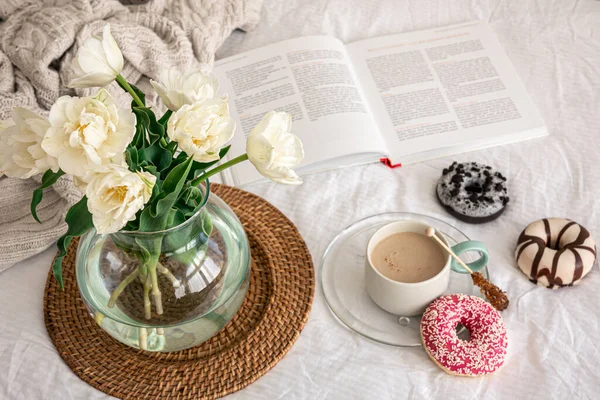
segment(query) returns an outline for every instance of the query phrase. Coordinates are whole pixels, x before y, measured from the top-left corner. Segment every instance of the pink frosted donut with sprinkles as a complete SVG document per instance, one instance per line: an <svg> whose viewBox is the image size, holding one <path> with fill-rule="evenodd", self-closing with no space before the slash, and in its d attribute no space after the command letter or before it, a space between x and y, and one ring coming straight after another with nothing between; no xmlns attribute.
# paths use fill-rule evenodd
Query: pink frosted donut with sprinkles
<svg viewBox="0 0 600 400"><path fill-rule="evenodd" d="M479 297L462 294L452 294L440 297L430 304L423 315L420 328L422 341L426 352L438 366L448 373L453 375L474 377L493 373L503 365L506 357L508 341L506 329L499 312L488 303ZM470 341L458 338L456 329L459 324L463 325L470 333Z"/></svg>

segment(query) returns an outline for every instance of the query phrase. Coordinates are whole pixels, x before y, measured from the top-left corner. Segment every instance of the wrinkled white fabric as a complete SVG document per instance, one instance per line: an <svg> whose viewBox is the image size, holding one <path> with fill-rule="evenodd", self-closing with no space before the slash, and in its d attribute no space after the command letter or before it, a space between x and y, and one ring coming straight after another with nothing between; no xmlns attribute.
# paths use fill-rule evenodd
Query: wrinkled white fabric
<svg viewBox="0 0 600 400"><path fill-rule="evenodd" d="M313 400L362 399L596 399L600 390L600 289L600 272L596 264L580 286L553 291L532 285L516 267L513 254L519 232L531 221L550 216L568 217L584 224L600 242L600 154L599 136L600 72L600 1L493 0L486 2L463 0L437 1L355 0L265 0L260 26L252 33L232 35L216 56L224 57L284 39L319 33L332 34L347 42L368 37L451 24L479 18L489 20L549 128L551 137L513 144L389 170L382 165L370 165L305 176L304 186L292 187L266 183L247 188L269 200L296 223L312 254L317 272L325 247L342 228L363 217L386 211L410 211L424 213L448 220L470 237L487 243L491 254L490 271L492 280L507 291L512 305L502 314L509 333L509 354L504 367L490 377L466 379L447 375L432 363L421 348L396 348L374 343L342 327L328 310L319 283L308 324L288 354L267 374L229 399L290 399ZM0 274L0 318L4 322L0 335L0 399L105 399L109 397L80 381L60 359L44 329L42 306L44 283L55 249L51 249ZM455 159L492 164L508 176L512 202L500 219L477 227L452 220L437 203L433 189L442 169Z"/></svg>

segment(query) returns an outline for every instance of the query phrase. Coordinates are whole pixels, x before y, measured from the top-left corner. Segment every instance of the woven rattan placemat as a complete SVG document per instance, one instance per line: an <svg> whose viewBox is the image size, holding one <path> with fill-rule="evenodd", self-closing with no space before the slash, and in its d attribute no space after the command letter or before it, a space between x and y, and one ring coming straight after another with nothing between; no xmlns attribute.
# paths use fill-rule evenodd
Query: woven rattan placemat
<svg viewBox="0 0 600 400"><path fill-rule="evenodd" d="M239 217L248 235L253 262L250 285L245 301L231 322L217 335L201 345L184 351L169 353L150 353L129 348L112 338L97 326L86 310L77 289L74 264L77 241L73 241L63 262L65 290L61 291L50 272L47 282L44 303L45 322L50 337L64 361L84 381L103 392L121 399L198 399L217 398L244 388L267 372L285 355L299 335L307 320L311 307L315 286L313 264L308 250L296 227L277 209L262 198L235 188L219 185L212 185L213 192L226 201Z"/></svg>

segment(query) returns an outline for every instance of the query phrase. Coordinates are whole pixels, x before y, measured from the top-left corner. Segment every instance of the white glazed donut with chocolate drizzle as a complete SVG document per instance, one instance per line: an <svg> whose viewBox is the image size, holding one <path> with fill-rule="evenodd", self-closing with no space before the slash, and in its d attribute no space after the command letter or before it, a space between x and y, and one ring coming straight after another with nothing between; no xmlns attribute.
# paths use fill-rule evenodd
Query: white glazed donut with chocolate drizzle
<svg viewBox="0 0 600 400"><path fill-rule="evenodd" d="M588 230L575 222L560 218L547 218L533 222L527 226L519 237L515 254L517 265L529 277L532 282L545 287L555 289L560 287L576 285L590 271L595 261L597 251L595 243Z"/></svg>

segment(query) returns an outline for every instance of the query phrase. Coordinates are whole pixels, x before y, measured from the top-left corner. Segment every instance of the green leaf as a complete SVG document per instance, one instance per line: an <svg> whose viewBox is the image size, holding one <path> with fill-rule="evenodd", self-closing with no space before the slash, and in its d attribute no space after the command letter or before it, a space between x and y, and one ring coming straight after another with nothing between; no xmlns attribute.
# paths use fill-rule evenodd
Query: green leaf
<svg viewBox="0 0 600 400"><path fill-rule="evenodd" d="M202 205L202 201L198 201L195 207L193 207L189 208L187 212L184 214L186 218L189 218L195 214L200 209Z"/></svg>
<svg viewBox="0 0 600 400"><path fill-rule="evenodd" d="M173 227L181 224L185 221L185 217L183 213L179 210L175 208L172 208L169 213L169 216L167 220L166 227Z"/></svg>
<svg viewBox="0 0 600 400"><path fill-rule="evenodd" d="M177 156L175 159L176 160L182 162L186 161L189 157L184 151L181 151Z"/></svg>
<svg viewBox="0 0 600 400"><path fill-rule="evenodd" d="M223 159L227 154L229 151L231 147L231 145L230 145L223 147L219 152L219 159Z"/></svg>
<svg viewBox="0 0 600 400"><path fill-rule="evenodd" d="M132 107L132 109L138 119L143 125L146 129L148 133L150 140L150 146L157 142L160 143L160 139L165 136L165 130L163 126L157 122L156 117L152 110L146 107Z"/></svg>
<svg viewBox="0 0 600 400"><path fill-rule="evenodd" d="M148 163L144 161L143 163L140 163L140 165L144 164L143 167L144 170L152 174L157 178L157 182L155 183L155 187L161 184L160 179L160 174L158 171L156 166L149 164Z"/></svg>
<svg viewBox="0 0 600 400"><path fill-rule="evenodd" d="M211 234L212 233L213 227L212 221L209 214L207 213L202 219L202 228L203 232L207 239Z"/></svg>
<svg viewBox="0 0 600 400"><path fill-rule="evenodd" d="M166 131L166 128L168 121L172 114L172 110L168 109L165 113L158 121L158 123L162 125Z"/></svg>
<svg viewBox="0 0 600 400"><path fill-rule="evenodd" d="M184 185L191 166L192 158L172 169L165 179L162 183L161 192L155 199L153 204L145 208L140 217L140 231L150 232L154 232L166 229L166 223L169 215L169 211L175 204Z"/></svg>
<svg viewBox="0 0 600 400"><path fill-rule="evenodd" d="M206 245L213 229L212 221L208 213L200 211L201 214L196 216L194 220L186 222L186 225L165 237L163 245L163 249L173 254L172 258L187 265L197 263L199 258L206 252Z"/></svg>
<svg viewBox="0 0 600 400"><path fill-rule="evenodd" d="M87 207L87 198L85 195L81 200L70 208L67 213L65 220L68 225L68 231L58 240L57 244L59 252L54 261L53 266L53 273L61 288L64 289L62 277L62 261L67 252L68 245L74 237L80 236L86 233L89 229L93 228L93 223L92 216Z"/></svg>
<svg viewBox="0 0 600 400"><path fill-rule="evenodd" d="M189 158L186 152L181 151L173 160L170 167L173 168L177 167L176 166L181 164L185 162ZM168 144L171 145L169 144L174 143L176 142L172 142Z"/></svg>
<svg viewBox="0 0 600 400"><path fill-rule="evenodd" d="M170 141L167 146L167 150L174 154L176 150L178 147L178 143L175 141Z"/></svg>
<svg viewBox="0 0 600 400"><path fill-rule="evenodd" d="M150 265L156 265L160 257L161 249L162 237L152 235L150 238L138 237L135 240L138 246L143 263L141 267L142 267L142 273L147 275L147 267Z"/></svg>
<svg viewBox="0 0 600 400"><path fill-rule="evenodd" d="M199 201L203 198L203 192L197 187L193 186L188 189L187 199L186 197L186 202L190 202L188 201L193 200Z"/></svg>
<svg viewBox="0 0 600 400"><path fill-rule="evenodd" d="M187 175L191 167L192 162L192 158L188 158L188 160L172 169L168 175L163 182L162 191L166 193L179 192L185 183Z"/></svg>
<svg viewBox="0 0 600 400"><path fill-rule="evenodd" d="M171 152L161 147L155 143L155 144L149 147L144 149L144 155L145 159L151 163L156 167L159 172L166 170L171 164L173 158Z"/></svg>
<svg viewBox="0 0 600 400"><path fill-rule="evenodd" d="M136 116L136 132L133 139L132 138L131 146L135 147L139 149L146 145L146 137L145 133L146 131L144 126L141 121L139 121Z"/></svg>
<svg viewBox="0 0 600 400"><path fill-rule="evenodd" d="M128 222L123 229L125 231L135 231L139 229L138 220L139 216L136 216L136 219Z"/></svg>
<svg viewBox="0 0 600 400"><path fill-rule="evenodd" d="M139 218L139 231L148 232L156 232L166 229L169 219L173 224L177 215L170 213L178 198L183 187L191 166L192 158L172 169L163 182L161 192L154 198L153 203L145 208ZM136 242L140 248L144 266L152 265L156 263L159 259L162 247L162 237L152 235L148 238L141 237L136 238Z"/></svg>
<svg viewBox="0 0 600 400"><path fill-rule="evenodd" d="M189 193L187 190L184 190L176 203L174 207L175 208L182 212L183 216L188 216L189 212L193 211L196 206L197 203L193 200L186 201ZM169 225L167 226L171 227L173 226Z"/></svg>
<svg viewBox="0 0 600 400"><path fill-rule="evenodd" d="M126 149L125 158L126 156L126 161L128 165L131 172L135 172L137 171L139 167L138 162L138 152L136 148L131 146Z"/></svg>
<svg viewBox="0 0 600 400"><path fill-rule="evenodd" d="M31 213L34 219L39 223L41 223L37 215L37 207L41 201L43 197L43 190L52 186L61 176L65 174L61 169L55 173L51 170L47 170L42 177L42 181L41 186L33 191L32 199L30 207Z"/></svg>
<svg viewBox="0 0 600 400"><path fill-rule="evenodd" d="M205 203L204 200L204 192L198 187L193 186L191 187L186 187L175 206L178 209L183 213L186 219L190 218L192 216L198 212Z"/></svg>

